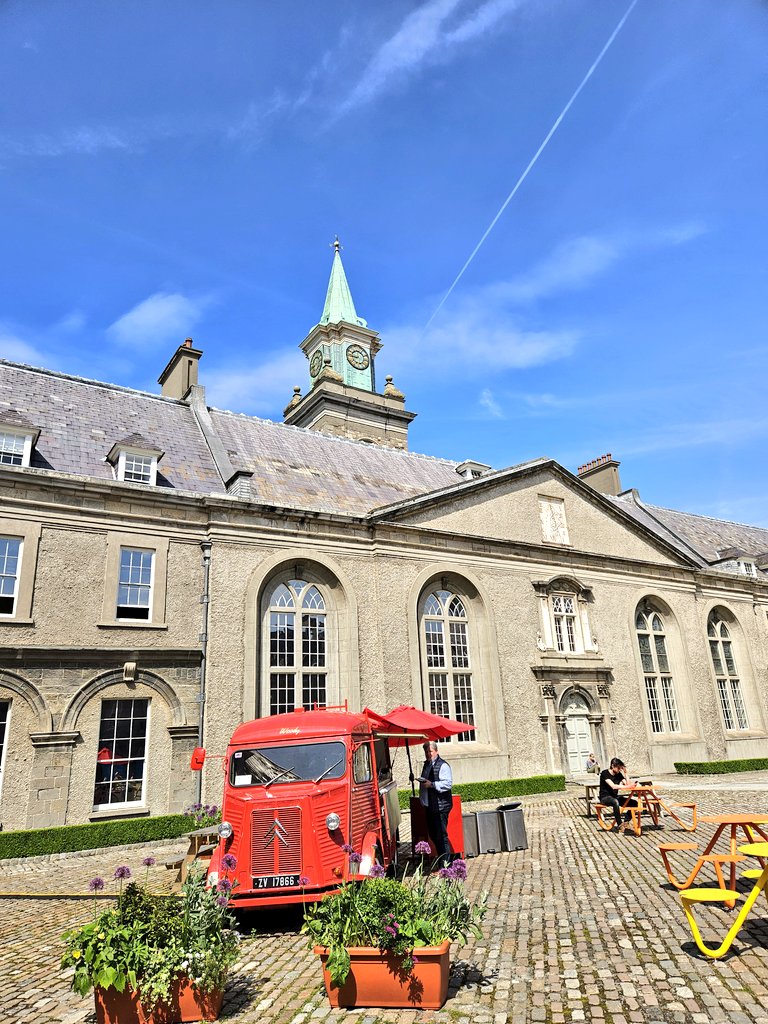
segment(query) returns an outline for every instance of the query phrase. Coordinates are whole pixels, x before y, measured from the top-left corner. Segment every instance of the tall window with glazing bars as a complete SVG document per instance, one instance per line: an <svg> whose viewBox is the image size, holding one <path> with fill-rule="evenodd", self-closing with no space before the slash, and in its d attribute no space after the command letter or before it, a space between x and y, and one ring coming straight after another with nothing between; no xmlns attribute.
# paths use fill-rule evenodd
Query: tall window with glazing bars
<svg viewBox="0 0 768 1024"><path fill-rule="evenodd" d="M469 724L475 725L473 685L468 616L464 602L460 596L445 588L429 592L423 605L422 624L423 671L427 680L431 712ZM455 737L461 742L476 738L474 731L468 731Z"/></svg>
<svg viewBox="0 0 768 1024"><path fill-rule="evenodd" d="M707 626L708 638L725 728L731 730L745 730L749 728L748 718L743 697L742 686L737 667L732 639L727 625L717 613L713 612L709 617Z"/></svg>
<svg viewBox="0 0 768 1024"><path fill-rule="evenodd" d="M292 579L285 583L279 583L272 590L266 615L268 628L269 676L269 714L287 713L300 706L310 711L315 705L324 706L328 699L328 651L326 621L327 613L324 597L315 585L303 579Z"/></svg>
<svg viewBox="0 0 768 1024"><path fill-rule="evenodd" d="M638 610L636 617L636 627L643 672L651 729L653 733L680 732L680 725L676 702L673 677L668 654L666 632L662 618L655 610Z"/></svg>

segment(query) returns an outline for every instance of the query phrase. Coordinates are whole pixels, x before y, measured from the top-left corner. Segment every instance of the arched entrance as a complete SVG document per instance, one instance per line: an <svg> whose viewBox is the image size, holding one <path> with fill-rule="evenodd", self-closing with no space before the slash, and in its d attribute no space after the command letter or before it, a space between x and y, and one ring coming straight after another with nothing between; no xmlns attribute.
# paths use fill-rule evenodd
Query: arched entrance
<svg viewBox="0 0 768 1024"><path fill-rule="evenodd" d="M586 699L580 694L574 691L569 694L564 698L561 708L561 713L564 718L564 723L566 754L569 774L579 774L585 772L585 764L588 756L595 748L589 719L590 709Z"/></svg>

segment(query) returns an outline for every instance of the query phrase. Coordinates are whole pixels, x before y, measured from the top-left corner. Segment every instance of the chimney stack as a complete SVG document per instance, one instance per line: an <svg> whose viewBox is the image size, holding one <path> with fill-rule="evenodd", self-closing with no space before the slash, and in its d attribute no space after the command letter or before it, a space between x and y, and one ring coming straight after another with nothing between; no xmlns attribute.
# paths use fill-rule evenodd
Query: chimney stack
<svg viewBox="0 0 768 1024"><path fill-rule="evenodd" d="M186 398L191 388L198 384L198 362L202 355L202 350L194 348L192 338L187 338L178 348L159 377L157 382L161 385L163 396L181 400Z"/></svg>
<svg viewBox="0 0 768 1024"><path fill-rule="evenodd" d="M611 453L607 453L583 465L579 466L577 471L579 479L585 481L596 490L604 494L617 495L622 492L622 488L619 475L619 469L620 463L612 457Z"/></svg>

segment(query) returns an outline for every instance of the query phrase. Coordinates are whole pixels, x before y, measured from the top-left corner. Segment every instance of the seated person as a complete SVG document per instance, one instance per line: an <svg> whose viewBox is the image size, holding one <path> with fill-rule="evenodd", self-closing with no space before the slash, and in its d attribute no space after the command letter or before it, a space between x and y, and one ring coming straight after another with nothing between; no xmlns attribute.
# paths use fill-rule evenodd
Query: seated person
<svg viewBox="0 0 768 1024"><path fill-rule="evenodd" d="M594 753L589 753L586 763L586 773L599 773L600 767L598 760L596 758Z"/></svg>
<svg viewBox="0 0 768 1024"><path fill-rule="evenodd" d="M630 795L625 795L620 792L620 787L631 785L626 775L626 768L621 759L615 757L611 759L609 768L601 772L599 778L599 802L613 809L615 820L614 828L621 830L632 818L629 808L638 807L637 801L632 799ZM621 809L625 810L624 822L622 822Z"/></svg>

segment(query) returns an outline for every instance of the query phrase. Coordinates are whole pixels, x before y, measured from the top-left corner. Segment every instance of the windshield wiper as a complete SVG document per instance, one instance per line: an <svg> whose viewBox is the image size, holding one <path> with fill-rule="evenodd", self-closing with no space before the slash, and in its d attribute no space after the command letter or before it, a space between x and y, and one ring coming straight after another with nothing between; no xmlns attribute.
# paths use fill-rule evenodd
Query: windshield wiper
<svg viewBox="0 0 768 1024"><path fill-rule="evenodd" d="M286 768L281 772L274 776L265 783L264 784L265 789L269 787L273 783L293 771L294 766L289 766L291 767Z"/></svg>
<svg viewBox="0 0 768 1024"><path fill-rule="evenodd" d="M315 779L312 781L316 784L330 772L334 769L344 761L344 755L336 761L336 762L327 768Z"/></svg>

